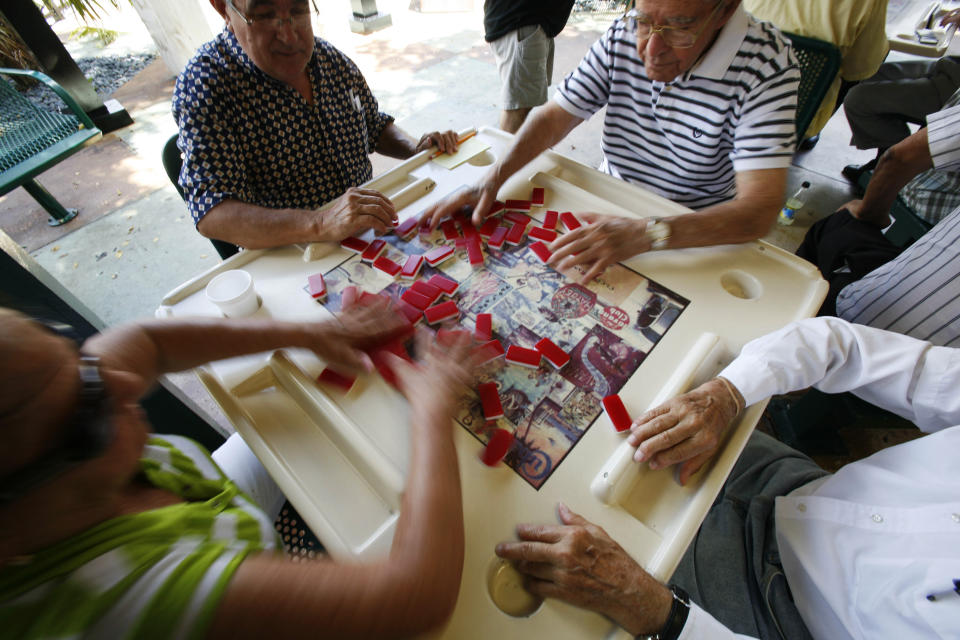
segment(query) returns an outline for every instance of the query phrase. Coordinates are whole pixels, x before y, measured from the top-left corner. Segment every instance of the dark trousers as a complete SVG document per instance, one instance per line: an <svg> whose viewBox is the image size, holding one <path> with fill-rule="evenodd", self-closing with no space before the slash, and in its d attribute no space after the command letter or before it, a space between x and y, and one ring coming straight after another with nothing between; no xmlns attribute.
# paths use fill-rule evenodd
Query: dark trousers
<svg viewBox="0 0 960 640"><path fill-rule="evenodd" d="M671 580L687 591L695 602L734 632L760 638L810 639L810 635L794 604L782 567L777 547L773 509L775 498L828 474L808 457L763 433L754 432Z"/></svg>
<svg viewBox="0 0 960 640"><path fill-rule="evenodd" d="M815 223L808 232L795 254L815 265L829 285L829 290L818 314L822 316L836 316L836 299L840 291L847 285L861 278L870 272L897 257L902 250L891 243L877 226L854 218L845 208Z"/></svg>

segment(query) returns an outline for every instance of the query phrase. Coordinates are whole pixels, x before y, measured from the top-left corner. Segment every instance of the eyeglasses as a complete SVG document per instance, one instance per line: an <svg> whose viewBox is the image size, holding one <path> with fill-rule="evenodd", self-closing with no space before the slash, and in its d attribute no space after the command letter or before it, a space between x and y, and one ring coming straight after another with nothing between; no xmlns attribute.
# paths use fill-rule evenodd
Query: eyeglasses
<svg viewBox="0 0 960 640"><path fill-rule="evenodd" d="M665 44L673 48L692 48L697 40L711 22L724 2L724 0L720 0L715 6L703 24L694 32L682 28L663 25L655 25L649 21L638 17L635 9L631 9L623 18L626 27L629 32L635 33L638 40L647 40L655 33L659 33Z"/></svg>
<svg viewBox="0 0 960 640"><path fill-rule="evenodd" d="M233 0L226 0L226 5L234 11L247 25L255 28L279 30L289 21L292 28L302 28L310 24L310 7L306 3L295 5L290 11L287 18L278 17L275 11L249 16L242 12L234 5Z"/></svg>
<svg viewBox="0 0 960 640"><path fill-rule="evenodd" d="M76 409L64 436L64 440L51 451L24 467L0 479L0 505L9 504L33 488L43 484L81 462L96 457L104 451L112 440L113 432L109 400L99 369L99 358L81 356L78 369L81 385Z"/></svg>

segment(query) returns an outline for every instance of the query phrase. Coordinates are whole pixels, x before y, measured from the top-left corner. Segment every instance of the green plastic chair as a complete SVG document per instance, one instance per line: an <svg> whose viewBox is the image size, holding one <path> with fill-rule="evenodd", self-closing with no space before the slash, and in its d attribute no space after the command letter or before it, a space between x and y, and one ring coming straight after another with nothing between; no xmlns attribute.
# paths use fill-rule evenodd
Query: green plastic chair
<svg viewBox="0 0 960 640"><path fill-rule="evenodd" d="M7 80L0 80L0 197L22 185L50 215L49 224L55 226L68 222L78 214L76 209L67 209L52 195L35 180L36 176L77 151L90 141L101 136L101 132L74 99L58 84L48 76L39 72L5 68L0 68L0 75L30 77L43 83L57 94L72 111L73 115L47 112L34 105Z"/></svg>
<svg viewBox="0 0 960 640"><path fill-rule="evenodd" d="M796 121L797 141L802 140L811 121L819 109L824 97L839 71L841 60L840 52L836 46L828 42L787 32L782 32L790 41L799 65L801 76L798 94Z"/></svg>

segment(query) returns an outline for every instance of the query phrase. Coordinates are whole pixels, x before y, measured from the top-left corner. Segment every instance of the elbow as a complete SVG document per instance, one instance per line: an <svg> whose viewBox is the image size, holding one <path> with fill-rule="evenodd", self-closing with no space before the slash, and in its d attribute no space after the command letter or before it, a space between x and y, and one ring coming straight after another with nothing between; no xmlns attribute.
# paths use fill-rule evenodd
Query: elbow
<svg viewBox="0 0 960 640"><path fill-rule="evenodd" d="M463 564L459 564L456 571L448 567L444 575L428 575L406 572L395 581L391 581L394 586L393 593L405 602L400 603L390 624L391 636L403 637L422 634L441 628L453 614L458 598Z"/></svg>

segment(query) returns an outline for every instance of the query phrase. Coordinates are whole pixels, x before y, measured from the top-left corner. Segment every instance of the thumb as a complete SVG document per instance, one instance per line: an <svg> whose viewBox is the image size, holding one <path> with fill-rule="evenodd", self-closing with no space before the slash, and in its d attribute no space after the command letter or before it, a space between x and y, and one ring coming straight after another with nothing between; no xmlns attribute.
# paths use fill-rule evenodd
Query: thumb
<svg viewBox="0 0 960 640"><path fill-rule="evenodd" d="M472 223L478 227L482 225L495 201L495 194L491 194L489 190L484 190L474 210L472 218Z"/></svg>

